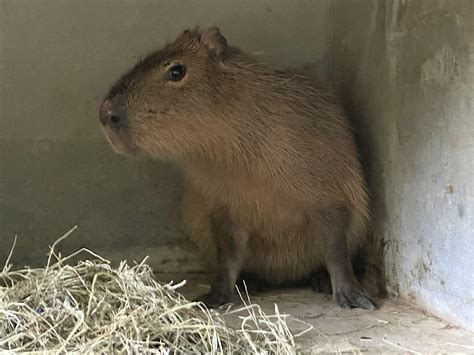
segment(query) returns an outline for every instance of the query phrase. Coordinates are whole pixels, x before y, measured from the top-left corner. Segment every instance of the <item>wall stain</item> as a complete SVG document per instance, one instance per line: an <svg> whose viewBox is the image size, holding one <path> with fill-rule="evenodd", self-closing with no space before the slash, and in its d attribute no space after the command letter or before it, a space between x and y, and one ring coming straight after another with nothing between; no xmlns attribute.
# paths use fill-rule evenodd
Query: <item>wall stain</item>
<svg viewBox="0 0 474 355"><path fill-rule="evenodd" d="M449 194L453 194L454 192L454 186L450 184L448 184L445 189L445 192Z"/></svg>
<svg viewBox="0 0 474 355"><path fill-rule="evenodd" d="M426 276L427 273L431 272L431 262L426 262L425 260L421 259L415 264L414 268L411 272L412 275L417 282L421 285L421 283Z"/></svg>

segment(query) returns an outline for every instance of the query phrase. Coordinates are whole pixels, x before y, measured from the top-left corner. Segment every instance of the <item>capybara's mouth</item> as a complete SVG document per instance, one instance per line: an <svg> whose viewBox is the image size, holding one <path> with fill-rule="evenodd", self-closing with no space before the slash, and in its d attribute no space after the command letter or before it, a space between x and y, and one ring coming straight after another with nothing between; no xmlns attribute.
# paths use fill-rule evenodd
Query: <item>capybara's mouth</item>
<svg viewBox="0 0 474 355"><path fill-rule="evenodd" d="M127 137L125 137L123 132L114 129L107 126L102 126L102 129L108 141L112 147L115 152L122 155L135 155L137 150L135 146L129 143Z"/></svg>

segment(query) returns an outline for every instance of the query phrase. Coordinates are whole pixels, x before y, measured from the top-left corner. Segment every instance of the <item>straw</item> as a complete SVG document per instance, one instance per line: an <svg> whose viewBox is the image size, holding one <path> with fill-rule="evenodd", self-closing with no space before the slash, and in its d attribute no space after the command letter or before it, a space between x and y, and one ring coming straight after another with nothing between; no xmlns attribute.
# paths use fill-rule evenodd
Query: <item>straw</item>
<svg viewBox="0 0 474 355"><path fill-rule="evenodd" d="M123 260L115 269L108 260L84 247L64 258L54 250L60 242L71 235L78 227L74 227L51 246L45 268L12 271L10 260L13 248L0 275L5 285L0 287L0 349L18 352L104 352L173 354L186 353L235 353L289 354L298 352L298 347L286 321L288 316L280 313L276 304L274 314L266 315L258 305L251 303L247 293L239 294L244 305L240 308L222 313L207 309L202 303L190 302L177 291L185 282L164 284L155 280L153 273L145 258L142 262L130 265ZM239 312L243 314L240 318L240 326L232 327L227 324L224 316ZM78 255L88 257L74 265L66 263Z"/></svg>

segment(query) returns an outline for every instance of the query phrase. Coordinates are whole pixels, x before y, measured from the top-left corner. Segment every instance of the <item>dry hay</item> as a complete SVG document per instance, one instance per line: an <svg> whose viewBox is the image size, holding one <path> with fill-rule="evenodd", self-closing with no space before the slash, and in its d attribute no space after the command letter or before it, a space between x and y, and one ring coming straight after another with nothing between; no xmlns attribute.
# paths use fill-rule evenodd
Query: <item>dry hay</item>
<svg viewBox="0 0 474 355"><path fill-rule="evenodd" d="M1 274L5 285L0 287L0 350L23 351L73 352L180 353L294 353L298 350L294 339L298 336L291 333L286 323L287 316L280 314L276 305L274 315L266 315L259 306L243 300L244 306L231 312L244 312L240 319L240 327L233 328L227 325L222 315L217 312L208 310L203 304L188 301L175 290L184 284L163 284L156 281L146 259L130 267L126 262L121 262L118 268L113 268L107 260L85 248L65 257L54 251L58 243L69 236L77 228L75 227L51 245L46 268L12 271L9 262L11 253ZM83 260L73 266L66 263L83 252L94 260Z"/></svg>

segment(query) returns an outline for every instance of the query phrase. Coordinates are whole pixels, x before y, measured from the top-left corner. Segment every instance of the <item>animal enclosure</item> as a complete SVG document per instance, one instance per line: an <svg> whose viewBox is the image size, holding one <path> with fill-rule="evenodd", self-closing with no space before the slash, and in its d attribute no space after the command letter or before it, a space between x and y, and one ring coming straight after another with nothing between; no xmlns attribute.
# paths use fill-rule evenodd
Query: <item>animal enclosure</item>
<svg viewBox="0 0 474 355"><path fill-rule="evenodd" d="M375 312L339 310L331 300L306 289L273 290L251 298L270 312L275 301L282 311L305 321L318 329L301 340L316 351L340 350L473 352L474 316L474 211L474 3L468 0L426 1L385 0L249 1L92 1L41 0L37 2L0 0L0 263L7 259L15 235L19 236L11 261L16 268L45 266L48 247L75 224L79 229L57 247L64 256L84 246L117 264L120 260L141 261L146 255L158 281L189 280L182 293L192 298L205 291L210 283L194 247L187 241L180 206L183 189L183 175L179 167L169 162L127 158L114 154L100 129L99 110L105 94L117 78L144 56L176 37L182 30L197 25L219 27L227 41L275 67L287 68L320 80L341 96L352 121L371 195L373 251L384 255L372 265L382 270L389 295Z"/></svg>

